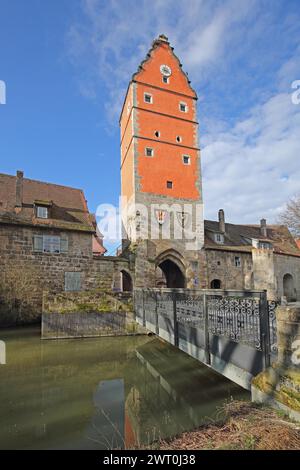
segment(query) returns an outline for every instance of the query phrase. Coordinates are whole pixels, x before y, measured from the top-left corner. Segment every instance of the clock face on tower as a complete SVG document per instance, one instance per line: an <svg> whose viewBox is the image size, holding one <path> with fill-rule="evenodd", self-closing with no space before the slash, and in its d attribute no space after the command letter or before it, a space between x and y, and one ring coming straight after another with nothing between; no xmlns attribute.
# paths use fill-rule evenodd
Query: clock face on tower
<svg viewBox="0 0 300 470"><path fill-rule="evenodd" d="M160 70L161 74L168 77L170 76L172 72L170 67L168 65L164 65L164 64L160 66Z"/></svg>

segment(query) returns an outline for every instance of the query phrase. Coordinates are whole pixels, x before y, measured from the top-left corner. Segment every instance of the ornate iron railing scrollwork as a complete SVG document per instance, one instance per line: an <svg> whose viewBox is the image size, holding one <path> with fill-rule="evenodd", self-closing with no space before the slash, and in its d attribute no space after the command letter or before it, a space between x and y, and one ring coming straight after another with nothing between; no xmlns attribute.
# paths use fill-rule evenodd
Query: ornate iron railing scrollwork
<svg viewBox="0 0 300 470"><path fill-rule="evenodd" d="M208 303L208 328L210 333L219 336L224 336L235 342L240 342L261 350L260 328L259 321L259 299L255 298L239 297L225 297L209 296L207 301Z"/></svg>

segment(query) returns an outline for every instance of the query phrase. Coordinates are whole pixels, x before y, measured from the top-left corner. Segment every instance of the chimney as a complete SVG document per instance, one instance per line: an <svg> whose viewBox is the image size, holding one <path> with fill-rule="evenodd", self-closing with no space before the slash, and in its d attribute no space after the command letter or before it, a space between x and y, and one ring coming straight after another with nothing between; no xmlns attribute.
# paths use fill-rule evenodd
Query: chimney
<svg viewBox="0 0 300 470"><path fill-rule="evenodd" d="M220 209L218 213L219 223L219 230L221 233L225 233L225 217L224 210L222 209Z"/></svg>
<svg viewBox="0 0 300 470"><path fill-rule="evenodd" d="M17 171L16 176L16 201L15 206L16 208L20 208L22 207L23 197L23 178L24 174L23 171Z"/></svg>
<svg viewBox="0 0 300 470"><path fill-rule="evenodd" d="M267 238L267 228L266 219L261 219L260 224L260 228L261 236L265 238Z"/></svg>

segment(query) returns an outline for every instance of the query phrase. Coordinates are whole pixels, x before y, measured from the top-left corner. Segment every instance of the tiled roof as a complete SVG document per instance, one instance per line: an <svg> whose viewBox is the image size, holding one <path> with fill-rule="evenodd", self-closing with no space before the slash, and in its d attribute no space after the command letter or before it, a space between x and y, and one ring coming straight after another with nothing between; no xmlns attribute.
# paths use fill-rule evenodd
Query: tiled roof
<svg viewBox="0 0 300 470"><path fill-rule="evenodd" d="M15 211L16 199L16 189L17 177L0 173L0 222L6 223L23 224L28 224L37 226L48 226L71 230L89 231L94 232L94 228L84 195L82 190L65 186L33 180L26 178L22 179L23 190L22 199L22 206L20 211ZM45 204L50 206L50 219L45 219L36 218L33 208L35 203Z"/></svg>
<svg viewBox="0 0 300 470"><path fill-rule="evenodd" d="M291 255L300 257L300 246L297 245L294 239L286 226L280 225L267 225L267 237L263 237L261 234L261 230L259 225L239 225L227 223L225 225L224 244L219 244L215 242L209 237L209 233L215 232L219 232L219 223L216 221L205 220L205 248L229 251L251 252L252 247L246 239L256 239L268 241L273 245L274 251L277 253Z"/></svg>

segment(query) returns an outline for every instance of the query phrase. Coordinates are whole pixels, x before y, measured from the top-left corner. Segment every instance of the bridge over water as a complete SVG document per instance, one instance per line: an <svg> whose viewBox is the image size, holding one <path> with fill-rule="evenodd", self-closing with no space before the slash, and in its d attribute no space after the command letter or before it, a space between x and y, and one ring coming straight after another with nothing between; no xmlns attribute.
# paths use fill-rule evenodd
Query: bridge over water
<svg viewBox="0 0 300 470"><path fill-rule="evenodd" d="M243 387L250 390L252 378L270 365L272 355L276 356L276 323L275 314L276 302L267 300L267 291L203 290L177 289L149 289L137 288L134 292L134 304L136 321L164 340L172 344Z"/></svg>

